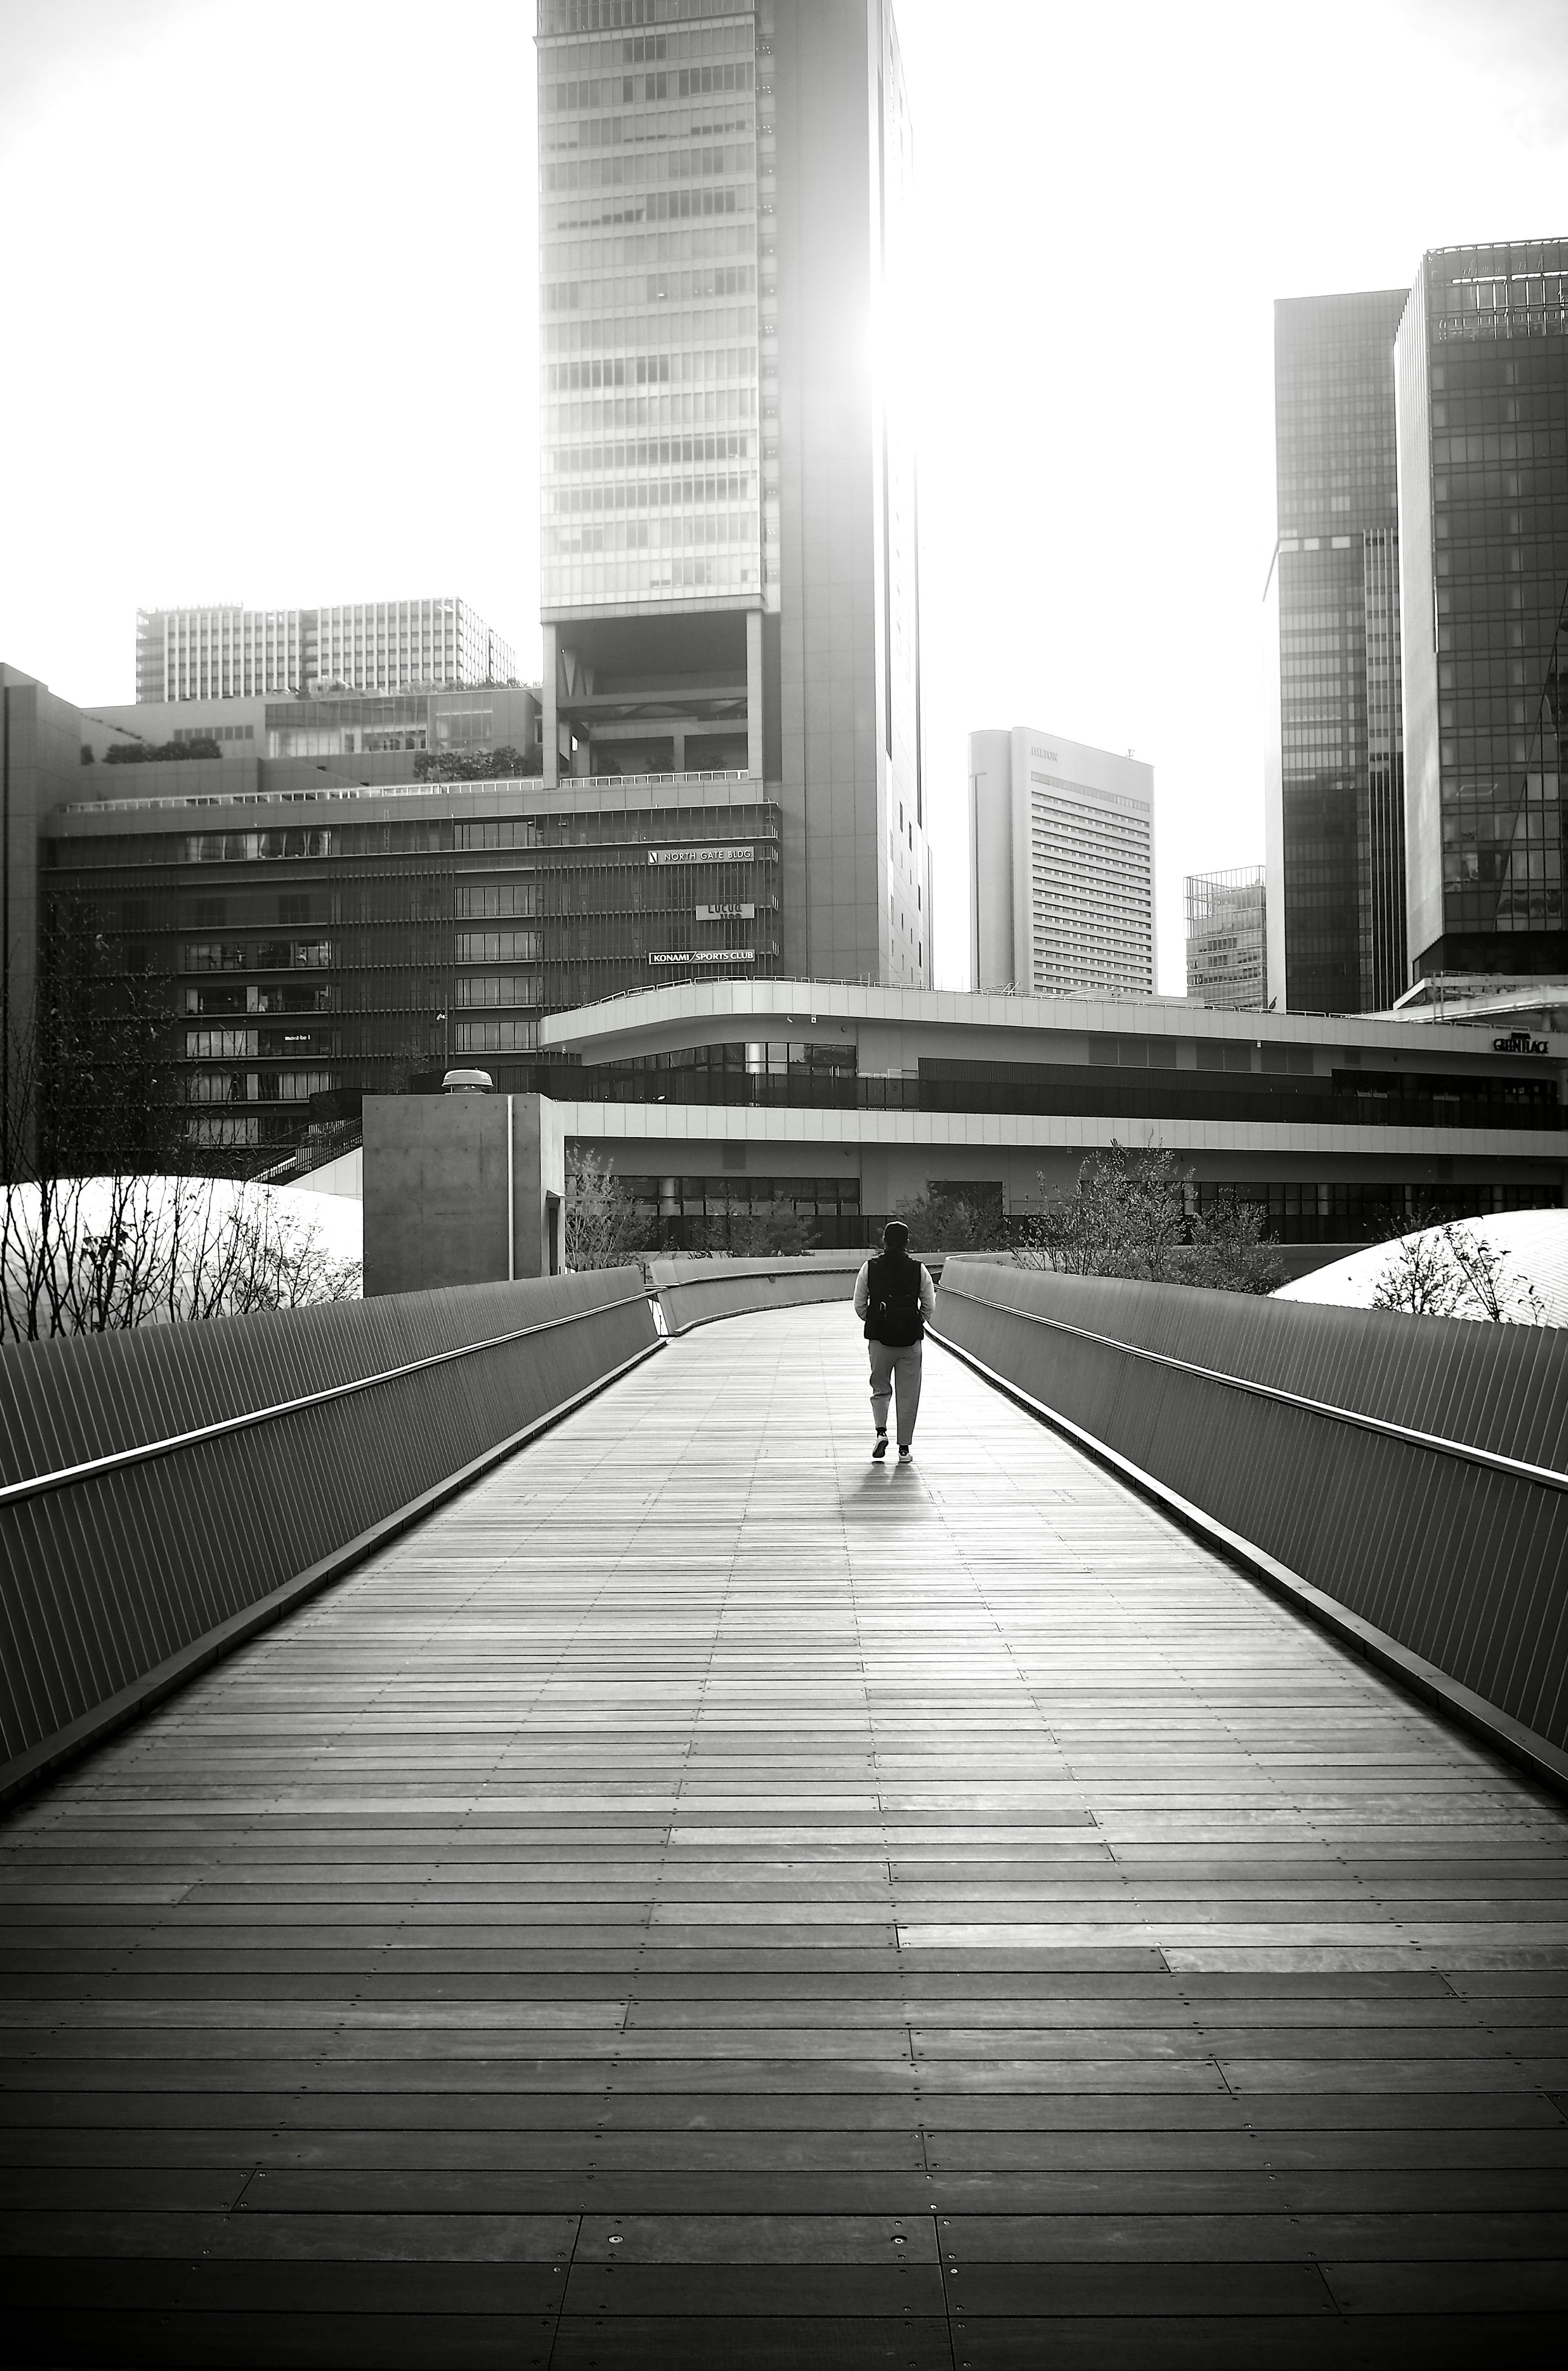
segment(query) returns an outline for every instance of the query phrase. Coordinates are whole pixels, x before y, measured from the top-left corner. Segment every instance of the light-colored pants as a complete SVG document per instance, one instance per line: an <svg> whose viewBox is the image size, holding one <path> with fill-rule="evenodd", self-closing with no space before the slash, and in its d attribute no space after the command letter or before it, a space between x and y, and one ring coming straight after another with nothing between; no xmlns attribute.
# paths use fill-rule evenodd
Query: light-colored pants
<svg viewBox="0 0 1568 2371"><path fill-rule="evenodd" d="M873 1341L869 1344L871 1405L876 1430L885 1431L890 1403L896 1386L898 1443L902 1448L911 1445L921 1391L923 1345L892 1346Z"/></svg>

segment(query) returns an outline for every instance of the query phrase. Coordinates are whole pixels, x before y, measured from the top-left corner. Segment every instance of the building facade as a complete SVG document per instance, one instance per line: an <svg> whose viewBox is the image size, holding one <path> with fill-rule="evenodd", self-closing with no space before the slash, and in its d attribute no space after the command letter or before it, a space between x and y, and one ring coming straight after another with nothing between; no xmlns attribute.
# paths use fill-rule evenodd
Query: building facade
<svg viewBox="0 0 1568 2371"><path fill-rule="evenodd" d="M912 134L888 0L538 0L545 780L739 769L781 813L782 934L795 970L918 984L930 977L931 942L920 734L917 484L896 333L908 284Z"/></svg>
<svg viewBox="0 0 1568 2371"><path fill-rule="evenodd" d="M1563 908L1562 804L1568 670L1568 239L1447 249L1424 255L1402 316L1396 348L1411 952L1414 972L1568 973Z"/></svg>
<svg viewBox="0 0 1568 2371"><path fill-rule="evenodd" d="M1220 1010L1263 1011L1271 1000L1267 976L1266 872L1264 867L1239 868L1184 877L1187 1000Z"/></svg>
<svg viewBox="0 0 1568 2371"><path fill-rule="evenodd" d="M104 706L80 713L80 744L92 761L116 765L144 762L150 753L210 742L226 761L328 760L336 774L347 764L350 778L395 781L429 770L429 759L472 758L494 750L514 750L522 762L515 770L531 773L542 770L542 728L537 688L511 684L470 688L412 689L399 692L225 697Z"/></svg>
<svg viewBox="0 0 1568 2371"><path fill-rule="evenodd" d="M139 704L303 696L324 690L394 693L419 687L508 684L517 680L514 653L464 602L452 596L267 610L225 606L138 611L136 625L136 700Z"/></svg>
<svg viewBox="0 0 1568 2371"><path fill-rule="evenodd" d="M1405 297L1401 290L1277 301L1274 312L1277 536L1265 592L1265 792L1271 988L1291 1011L1355 1012L1386 1007L1407 985L1397 469L1392 348Z"/></svg>
<svg viewBox="0 0 1568 2371"><path fill-rule="evenodd" d="M698 1220L787 1209L809 1220L824 1248L870 1243L900 1204L947 1192L1017 1216L1075 1186L1084 1160L1113 1145L1170 1151L1195 1213L1231 1193L1258 1206L1267 1231L1285 1245L1353 1244L1439 1217L1562 1204L1568 1194L1568 1035L1499 1039L1495 1024L1437 1026L1357 1016L1303 1018L1203 1011L1181 1000L1065 999L906 992L780 980L663 989L544 1022L540 1045L577 1058L581 1067L555 1089L564 1135L611 1159L668 1243L685 1244Z"/></svg>
<svg viewBox="0 0 1568 2371"><path fill-rule="evenodd" d="M1030 726L971 734L968 774L971 869L971 980L975 989L1031 995L1154 994L1155 968L1153 768Z"/></svg>
<svg viewBox="0 0 1568 2371"><path fill-rule="evenodd" d="M744 775L577 786L569 801L536 779L456 784L346 784L240 791L233 766L212 760L138 769L132 795L65 801L45 817L40 841L40 904L85 926L108 952L110 977L160 981L169 1020L160 1069L166 1129L196 1157L248 1165L294 1147L312 1123L355 1115L364 1093L398 1091L455 1062L482 1065L502 1091L559 1091L560 1062L538 1055L541 1016L673 977L773 976L778 965L778 815Z"/></svg>

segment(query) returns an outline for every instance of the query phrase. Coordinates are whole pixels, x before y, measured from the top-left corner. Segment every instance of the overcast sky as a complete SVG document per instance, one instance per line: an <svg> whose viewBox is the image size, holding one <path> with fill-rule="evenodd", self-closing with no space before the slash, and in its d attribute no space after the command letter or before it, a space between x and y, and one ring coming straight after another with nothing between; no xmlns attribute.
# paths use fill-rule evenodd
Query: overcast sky
<svg viewBox="0 0 1568 2371"><path fill-rule="evenodd" d="M966 984L964 735L1026 722L1150 760L1156 770L1161 988L1182 990L1182 874L1262 859L1260 598L1273 538L1272 300L1278 295L1409 283L1424 247L1568 232L1568 6L1551 0L1358 0L1358 5L1112 6L1110 0L895 0L915 121L924 253L918 330L925 749L938 881L936 957L941 985ZM136 607L220 600L256 605L460 593L537 668L536 147L531 0L0 0L0 186L6 332L0 364L0 653L81 703L131 699Z"/></svg>

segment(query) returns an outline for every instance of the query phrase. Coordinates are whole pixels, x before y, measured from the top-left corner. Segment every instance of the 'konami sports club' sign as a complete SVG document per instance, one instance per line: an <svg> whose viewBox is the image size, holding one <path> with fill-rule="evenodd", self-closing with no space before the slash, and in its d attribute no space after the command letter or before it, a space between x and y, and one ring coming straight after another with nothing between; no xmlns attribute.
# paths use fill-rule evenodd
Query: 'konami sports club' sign
<svg viewBox="0 0 1568 2371"><path fill-rule="evenodd" d="M687 865L754 862L755 852L753 845L698 844L675 848L648 849L649 865Z"/></svg>
<svg viewBox="0 0 1568 2371"><path fill-rule="evenodd" d="M648 957L650 964L656 966L729 964L746 965L755 963L755 956L754 949L713 949L680 951L651 951Z"/></svg>

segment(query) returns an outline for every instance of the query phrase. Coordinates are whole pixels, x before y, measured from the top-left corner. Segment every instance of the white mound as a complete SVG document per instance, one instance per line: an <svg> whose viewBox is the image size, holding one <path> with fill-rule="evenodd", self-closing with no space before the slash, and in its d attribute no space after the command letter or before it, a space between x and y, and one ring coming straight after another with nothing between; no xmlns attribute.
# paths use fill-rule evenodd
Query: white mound
<svg viewBox="0 0 1568 2371"><path fill-rule="evenodd" d="M1541 1323L1568 1325L1568 1209L1553 1208L1504 1213L1457 1222L1466 1235L1482 1242L1503 1256L1505 1279L1532 1286L1543 1308ZM1284 1286L1274 1298L1365 1308L1372 1306L1378 1289L1399 1255L1401 1243L1420 1243L1441 1233L1441 1229L1428 1229L1410 1237L1372 1245ZM1455 1314L1474 1317L1485 1313L1474 1303L1456 1309Z"/></svg>

